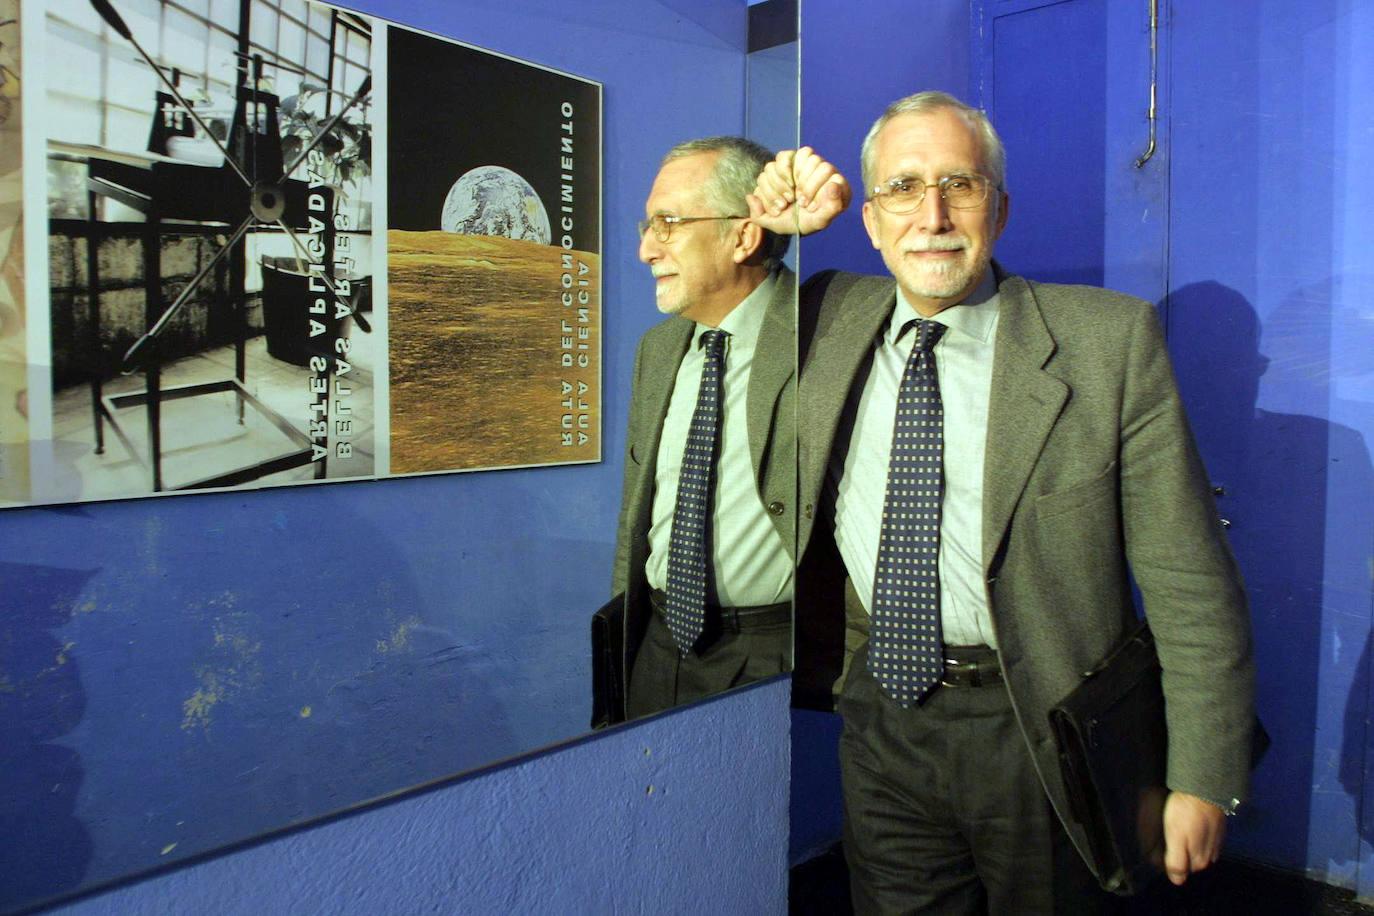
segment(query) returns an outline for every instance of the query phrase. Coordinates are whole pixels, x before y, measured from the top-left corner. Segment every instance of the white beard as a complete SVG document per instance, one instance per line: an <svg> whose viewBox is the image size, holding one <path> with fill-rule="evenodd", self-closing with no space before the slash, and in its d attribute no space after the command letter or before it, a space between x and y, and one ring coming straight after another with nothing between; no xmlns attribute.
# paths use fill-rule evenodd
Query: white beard
<svg viewBox="0 0 1374 916"><path fill-rule="evenodd" d="M678 276L669 282L673 288L665 290L656 289L656 306L661 313L668 315L679 315L688 308L687 294L681 289L682 278Z"/></svg>
<svg viewBox="0 0 1374 916"><path fill-rule="evenodd" d="M917 265L905 258L898 264L888 263L888 268L909 293L919 297L933 299L949 299L964 293L973 286L987 268L990 257L975 260L965 249L958 259Z"/></svg>

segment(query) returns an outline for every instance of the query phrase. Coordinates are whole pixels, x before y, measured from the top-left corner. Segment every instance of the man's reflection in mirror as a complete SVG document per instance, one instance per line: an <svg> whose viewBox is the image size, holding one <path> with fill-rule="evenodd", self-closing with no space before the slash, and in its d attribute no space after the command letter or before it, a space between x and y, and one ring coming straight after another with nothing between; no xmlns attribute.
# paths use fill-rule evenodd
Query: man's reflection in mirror
<svg viewBox="0 0 1374 916"><path fill-rule="evenodd" d="M754 142L734 137L716 137L680 143L666 154L648 197L639 230L639 258L653 271L658 309L670 317L645 332L636 351L614 572L614 593L625 592L629 717L641 716L790 669L792 600L794 580L795 444L794 274L780 263L789 241L750 222L745 198L772 154Z"/></svg>

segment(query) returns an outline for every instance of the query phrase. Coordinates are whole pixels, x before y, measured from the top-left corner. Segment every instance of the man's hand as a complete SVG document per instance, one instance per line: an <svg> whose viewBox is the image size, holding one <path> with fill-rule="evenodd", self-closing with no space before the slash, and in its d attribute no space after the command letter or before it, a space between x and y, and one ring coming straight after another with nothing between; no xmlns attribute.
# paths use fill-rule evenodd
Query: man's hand
<svg viewBox="0 0 1374 916"><path fill-rule="evenodd" d="M843 176L809 147L803 147L797 150L783 150L764 169L758 179L754 193L747 197L751 221L764 228L783 235L805 235L823 229L848 206L851 198L850 186Z"/></svg>
<svg viewBox="0 0 1374 916"><path fill-rule="evenodd" d="M1218 860L1226 828L1226 816L1221 808L1193 795L1172 790L1166 798L1163 812L1164 852L1164 867L1170 881L1176 885L1183 885L1190 874L1203 870Z"/></svg>

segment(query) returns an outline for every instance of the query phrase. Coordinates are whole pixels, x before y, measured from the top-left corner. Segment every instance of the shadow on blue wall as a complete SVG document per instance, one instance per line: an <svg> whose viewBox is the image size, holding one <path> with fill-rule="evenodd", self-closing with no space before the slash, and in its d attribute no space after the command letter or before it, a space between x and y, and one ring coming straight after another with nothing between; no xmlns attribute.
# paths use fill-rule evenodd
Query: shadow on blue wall
<svg viewBox="0 0 1374 916"><path fill-rule="evenodd" d="M80 885L92 859L92 838L74 812L86 769L78 752L53 742L74 729L87 707L78 661L57 632L72 619L80 593L96 571L0 562L0 616L6 623L0 630L0 736L0 773L5 774L0 792L0 869L0 907L22 900L46 897Z"/></svg>
<svg viewBox="0 0 1374 916"><path fill-rule="evenodd" d="M1331 369L1320 354L1332 338L1332 289L1301 289L1270 315L1263 326L1266 353L1261 352L1261 325L1254 308L1239 292L1213 281L1186 285L1168 296L1170 341L1188 341L1188 357L1176 360L1180 388L1212 480L1225 490L1218 500L1219 513L1231 522L1230 537L1248 588L1256 647L1258 713L1273 735L1273 748L1254 775L1252 808L1238 826L1238 841L1284 861L1306 861L1307 831L1291 829L1310 821L1313 789L1336 790L1335 779L1317 744L1325 612L1345 600L1329 563L1332 551L1327 539L1330 515L1342 518L1354 550L1370 551L1374 474L1362 437L1355 431L1319 417L1258 409L1261 378L1293 397L1295 387L1325 398ZM1363 790L1367 664L1362 658L1348 707L1339 782L1357 803ZM1333 475L1339 473L1342 506L1328 505ZM1364 617L1367 641L1369 607L1347 609Z"/></svg>

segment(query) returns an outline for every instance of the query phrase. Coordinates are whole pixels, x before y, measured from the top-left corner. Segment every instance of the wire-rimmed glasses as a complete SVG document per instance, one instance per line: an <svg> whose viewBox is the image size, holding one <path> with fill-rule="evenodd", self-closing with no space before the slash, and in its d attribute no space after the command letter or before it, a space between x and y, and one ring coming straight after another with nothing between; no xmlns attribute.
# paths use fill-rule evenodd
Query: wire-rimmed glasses
<svg viewBox="0 0 1374 916"><path fill-rule="evenodd" d="M993 182L986 177L976 173L957 173L940 177L935 183L927 183L910 176L897 176L875 187L870 192L869 199L877 202L884 210L898 215L912 212L922 204L929 188L937 188L942 199L953 209L972 209L982 206L988 199Z"/></svg>
<svg viewBox="0 0 1374 916"><path fill-rule="evenodd" d="M638 236L642 239L646 231L652 229L655 238L662 243L666 243L670 238L673 226L683 224L701 221L747 219L748 215L740 216L736 215L714 216L690 216L686 217L661 214L656 214L649 218L637 223Z"/></svg>

